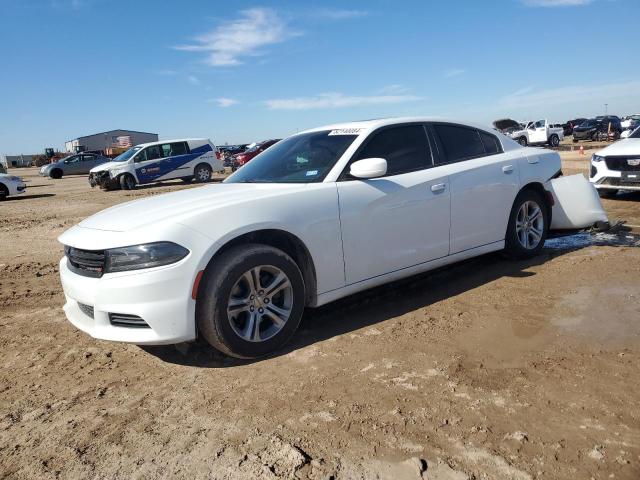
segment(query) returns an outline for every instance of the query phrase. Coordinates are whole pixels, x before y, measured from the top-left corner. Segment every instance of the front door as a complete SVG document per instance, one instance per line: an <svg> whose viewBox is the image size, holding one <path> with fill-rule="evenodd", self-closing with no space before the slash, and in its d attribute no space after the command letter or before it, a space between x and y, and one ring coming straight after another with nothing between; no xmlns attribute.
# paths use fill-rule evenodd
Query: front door
<svg viewBox="0 0 640 480"><path fill-rule="evenodd" d="M155 181L161 174L161 163L163 159L162 151L159 145L151 145L138 152L134 158L135 166L135 172L137 177L138 183L149 183Z"/></svg>
<svg viewBox="0 0 640 480"><path fill-rule="evenodd" d="M345 172L337 184L338 189L346 279L347 285L446 256L449 249L449 233L450 205L448 179L439 168L433 168L432 156L424 125L413 124L381 129L371 135L352 161L367 158L385 158L388 164L387 175L380 178L366 180L350 178Z"/></svg>
<svg viewBox="0 0 640 480"><path fill-rule="evenodd" d="M534 129L531 131L530 129L529 142L532 143L545 143L547 140L547 124L546 120L538 120L533 125Z"/></svg>

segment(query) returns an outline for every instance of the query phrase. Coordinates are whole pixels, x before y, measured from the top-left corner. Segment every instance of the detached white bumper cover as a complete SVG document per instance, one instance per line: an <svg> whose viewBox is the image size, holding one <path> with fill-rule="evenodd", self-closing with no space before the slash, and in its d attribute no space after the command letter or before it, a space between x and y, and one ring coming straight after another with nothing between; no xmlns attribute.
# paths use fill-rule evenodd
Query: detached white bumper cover
<svg viewBox="0 0 640 480"><path fill-rule="evenodd" d="M546 187L553 195L555 203L552 209L552 215L551 230L564 230L588 228L599 222L608 222L608 218L601 204L597 191L591 183L585 179L582 174L564 176L551 180Z"/></svg>

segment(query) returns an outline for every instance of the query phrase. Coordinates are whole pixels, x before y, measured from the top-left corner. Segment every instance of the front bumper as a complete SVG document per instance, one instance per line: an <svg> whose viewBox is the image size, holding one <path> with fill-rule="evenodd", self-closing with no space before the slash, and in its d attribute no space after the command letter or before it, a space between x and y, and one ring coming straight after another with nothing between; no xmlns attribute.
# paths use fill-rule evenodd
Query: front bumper
<svg viewBox="0 0 640 480"><path fill-rule="evenodd" d="M640 169L627 172L638 175L638 182L632 181L623 181L622 176L622 171L610 169L607 166L606 161L595 162L591 161L590 175L589 179L596 189L605 190L640 191Z"/></svg>
<svg viewBox="0 0 640 480"><path fill-rule="evenodd" d="M195 301L190 297L196 269L194 256L190 255L177 263L169 266L131 272L114 274L106 274L100 278L92 278L76 274L69 269L66 256L60 262L60 275L66 301L63 308L68 319L74 326L95 338L143 345L170 344L194 340L196 336L195 319ZM136 327L119 325L109 314L116 314L139 317L148 326ZM88 307L93 309L92 315L87 313Z"/></svg>

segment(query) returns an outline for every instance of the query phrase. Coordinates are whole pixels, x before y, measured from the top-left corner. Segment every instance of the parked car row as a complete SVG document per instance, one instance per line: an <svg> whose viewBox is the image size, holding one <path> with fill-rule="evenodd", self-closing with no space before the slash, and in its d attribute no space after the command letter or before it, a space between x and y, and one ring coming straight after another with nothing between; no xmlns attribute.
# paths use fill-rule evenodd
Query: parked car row
<svg viewBox="0 0 640 480"><path fill-rule="evenodd" d="M558 147L560 143L564 138L564 132L562 126L552 125L546 119L533 122L528 122L523 124L510 119L501 119L493 123L495 128L524 146L533 145L548 145L552 147Z"/></svg>

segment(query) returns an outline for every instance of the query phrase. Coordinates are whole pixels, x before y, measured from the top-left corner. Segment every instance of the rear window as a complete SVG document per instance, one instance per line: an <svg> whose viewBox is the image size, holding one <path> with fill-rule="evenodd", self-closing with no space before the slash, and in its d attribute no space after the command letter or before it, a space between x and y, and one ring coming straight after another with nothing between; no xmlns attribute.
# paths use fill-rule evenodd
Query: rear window
<svg viewBox="0 0 640 480"><path fill-rule="evenodd" d="M439 163L455 162L467 159L483 156L485 155L485 148L481 139L478 131L472 128L461 126L445 124L435 124L433 127L441 142L444 152L444 159L441 158Z"/></svg>

